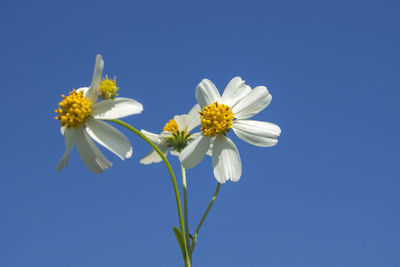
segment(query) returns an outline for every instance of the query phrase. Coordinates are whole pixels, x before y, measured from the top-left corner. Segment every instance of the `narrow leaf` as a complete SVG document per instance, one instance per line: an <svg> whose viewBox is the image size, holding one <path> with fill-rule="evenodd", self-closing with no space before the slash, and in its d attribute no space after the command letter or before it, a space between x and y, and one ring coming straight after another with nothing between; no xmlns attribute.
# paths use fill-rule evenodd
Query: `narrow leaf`
<svg viewBox="0 0 400 267"><path fill-rule="evenodd" d="M184 247L183 238L181 232L175 227L173 227L173 230L175 234L177 241L178 242L181 249L182 254L185 260L186 256L186 255Z"/></svg>

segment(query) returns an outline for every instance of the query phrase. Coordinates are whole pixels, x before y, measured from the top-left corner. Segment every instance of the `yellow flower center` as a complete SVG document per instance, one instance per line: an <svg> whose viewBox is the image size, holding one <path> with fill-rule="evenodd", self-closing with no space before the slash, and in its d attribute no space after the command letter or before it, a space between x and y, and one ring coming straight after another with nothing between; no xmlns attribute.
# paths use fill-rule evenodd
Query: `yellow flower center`
<svg viewBox="0 0 400 267"><path fill-rule="evenodd" d="M178 125L175 119L171 119L170 121L166 123L163 129L163 131L168 131L173 133L171 136L167 137L165 141L166 141L169 147L173 147L177 152L180 152L187 146L188 142L191 138L191 134L185 130L179 132Z"/></svg>
<svg viewBox="0 0 400 267"><path fill-rule="evenodd" d="M101 82L100 85L99 89L100 93L100 97L103 99L112 99L116 96L118 96L117 91L120 89L117 86L115 76L113 80L109 79L107 75L106 75Z"/></svg>
<svg viewBox="0 0 400 267"><path fill-rule="evenodd" d="M178 127L177 122L173 119L170 120L170 121L166 123L163 129L163 131L168 131L174 133L176 133L178 131Z"/></svg>
<svg viewBox="0 0 400 267"><path fill-rule="evenodd" d="M63 99L59 104L59 108L54 111L59 114L56 119L60 120L62 126L69 128L71 127L76 128L84 123L85 119L90 115L92 103L85 97L83 92L77 92L74 88L68 96L62 95Z"/></svg>
<svg viewBox="0 0 400 267"><path fill-rule="evenodd" d="M201 120L201 130L205 136L214 137L221 134L225 135L230 129L232 125L234 117L234 113L232 112L231 108L226 105L216 102L213 104L205 106L200 114Z"/></svg>

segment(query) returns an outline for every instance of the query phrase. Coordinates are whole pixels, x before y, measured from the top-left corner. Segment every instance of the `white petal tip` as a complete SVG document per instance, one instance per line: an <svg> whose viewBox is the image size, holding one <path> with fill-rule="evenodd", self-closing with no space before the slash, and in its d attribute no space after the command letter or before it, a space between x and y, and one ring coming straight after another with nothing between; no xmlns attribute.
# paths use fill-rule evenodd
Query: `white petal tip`
<svg viewBox="0 0 400 267"><path fill-rule="evenodd" d="M238 182L239 181L241 177L236 177L229 179L233 182Z"/></svg>
<svg viewBox="0 0 400 267"><path fill-rule="evenodd" d="M102 165L97 167L99 168L94 169L90 169L93 173L97 174L101 174L102 173L106 170L112 167L114 165L110 162L102 162L98 161L99 165L101 164Z"/></svg>
<svg viewBox="0 0 400 267"><path fill-rule="evenodd" d="M128 159L132 157L132 146L127 153L122 157L119 157L123 160Z"/></svg>
<svg viewBox="0 0 400 267"><path fill-rule="evenodd" d="M238 182L240 179L240 177L235 177L219 178L215 177L218 182L222 184L223 184L230 180L230 181L234 182Z"/></svg>
<svg viewBox="0 0 400 267"><path fill-rule="evenodd" d="M141 113L142 112L144 108L142 104L139 102L138 101L139 107L139 111L140 109L139 113Z"/></svg>
<svg viewBox="0 0 400 267"><path fill-rule="evenodd" d="M102 56L99 54L97 54L96 57L96 64L100 64L97 66L101 67L99 66L103 67L104 63Z"/></svg>
<svg viewBox="0 0 400 267"><path fill-rule="evenodd" d="M58 163L56 169L57 171L61 171L63 168L67 166L68 162L68 157L65 157L61 159Z"/></svg>
<svg viewBox="0 0 400 267"><path fill-rule="evenodd" d="M132 156L132 147L129 152L126 154L125 159L131 158Z"/></svg>
<svg viewBox="0 0 400 267"><path fill-rule="evenodd" d="M224 179L219 178L215 177L218 183L223 184L225 184L226 180Z"/></svg>

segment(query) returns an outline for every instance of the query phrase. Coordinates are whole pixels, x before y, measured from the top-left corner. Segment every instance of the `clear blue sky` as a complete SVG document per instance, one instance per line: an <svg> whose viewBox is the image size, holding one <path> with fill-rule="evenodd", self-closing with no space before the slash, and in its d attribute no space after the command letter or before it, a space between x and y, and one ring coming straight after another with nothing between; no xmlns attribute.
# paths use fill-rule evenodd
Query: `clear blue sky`
<svg viewBox="0 0 400 267"><path fill-rule="evenodd" d="M96 53L103 54L106 75L117 76L121 95L136 99L144 105L143 113L125 120L138 128L158 132L173 115L187 112L195 102L195 87L204 77L212 80L221 91L232 77L239 75L252 86L266 85L273 96L272 104L254 119L277 123L283 129L278 146L271 148L260 148L249 145L230 134L242 155L243 173L240 182L223 184L215 205L200 233L194 257L194 266L355 267L400 267L400 172L399 75L400 67L399 2L395 1L146 1L4 1L0 11L0 72L2 88L2 120L0 165L0 266L10 267L184 266L172 229L178 223L172 185L163 164L144 166L138 162L149 150L148 145L123 129L133 144L133 157L124 162L107 151L102 150L115 166L101 175L92 174L84 165L75 149L71 155L69 167L56 173L56 165L65 149L54 111L61 97L73 88L89 85ZM188 171L190 218L192 233L217 184L213 176L210 158L206 158L198 167ZM169 157L179 175L178 158Z"/></svg>

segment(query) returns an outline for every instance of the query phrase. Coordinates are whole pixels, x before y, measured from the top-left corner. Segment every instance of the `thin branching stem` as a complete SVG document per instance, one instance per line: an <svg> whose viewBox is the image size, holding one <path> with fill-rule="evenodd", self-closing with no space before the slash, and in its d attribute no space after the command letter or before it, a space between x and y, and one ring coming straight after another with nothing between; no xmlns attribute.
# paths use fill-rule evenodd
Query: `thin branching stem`
<svg viewBox="0 0 400 267"><path fill-rule="evenodd" d="M196 244L198 234L202 225L204 222L218 194L220 187L220 185L222 184L218 183L214 194L199 224L196 229L195 233L193 237L192 245L191 246L190 251L193 252Z"/></svg>
<svg viewBox="0 0 400 267"><path fill-rule="evenodd" d="M170 175L174 190L179 218L180 229L182 236L186 236L185 234L185 230L182 212L181 202L180 199L179 192L176 180L175 175L169 162L165 156L159 148L147 137L138 130L132 126L120 120L112 119L108 121L110 121L120 125L128 129L140 137L148 143L158 154L162 159L167 168ZM188 251L189 251L188 244L186 238L183 238L184 249L185 251L184 259L186 267L191 267L190 257Z"/></svg>

